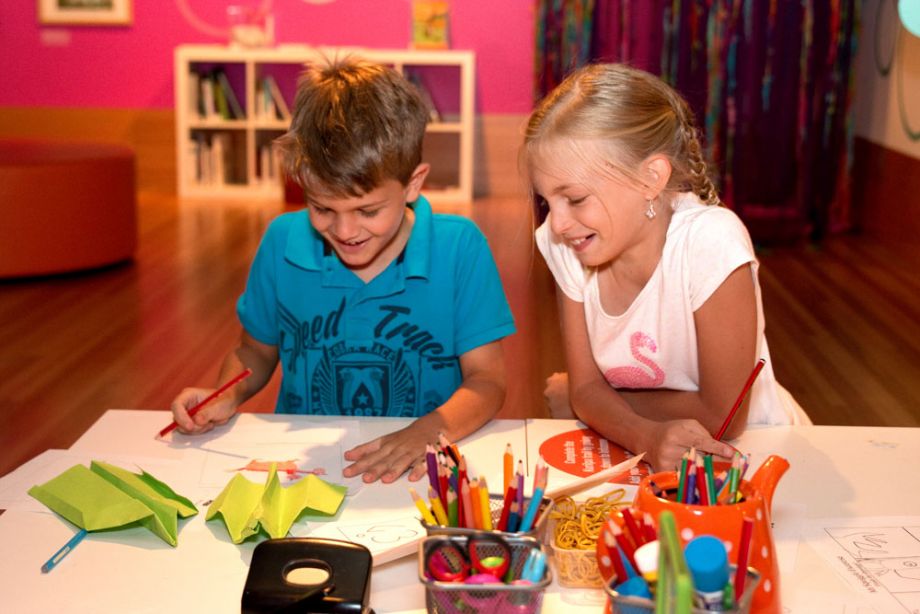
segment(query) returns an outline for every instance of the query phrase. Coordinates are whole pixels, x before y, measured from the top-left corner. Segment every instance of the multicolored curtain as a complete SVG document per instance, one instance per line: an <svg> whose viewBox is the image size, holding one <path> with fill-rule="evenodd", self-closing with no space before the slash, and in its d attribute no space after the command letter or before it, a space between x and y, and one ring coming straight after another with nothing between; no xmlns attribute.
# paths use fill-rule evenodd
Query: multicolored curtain
<svg viewBox="0 0 920 614"><path fill-rule="evenodd" d="M852 228L850 177L853 143L852 103L860 0L538 0L535 83L537 98L549 91L572 69L590 61L624 62L657 74L681 92L695 110L722 199L744 219L756 241L763 243L815 239Z"/></svg>

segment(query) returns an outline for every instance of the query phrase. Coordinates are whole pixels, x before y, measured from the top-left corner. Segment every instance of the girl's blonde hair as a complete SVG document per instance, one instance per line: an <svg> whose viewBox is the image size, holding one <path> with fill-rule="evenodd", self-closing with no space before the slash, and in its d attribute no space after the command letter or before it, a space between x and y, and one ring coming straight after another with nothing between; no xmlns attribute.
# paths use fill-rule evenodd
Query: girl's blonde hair
<svg viewBox="0 0 920 614"><path fill-rule="evenodd" d="M609 144L612 159L607 162L624 175L639 182L637 171L644 160L655 154L667 156L673 170L665 189L669 191L692 191L706 204L720 204L717 192L708 174L693 115L684 99L672 88L656 77L644 71L619 64L591 64L576 70L542 100L531 115L525 133L525 153L535 153L541 145L558 138L601 141Z"/></svg>

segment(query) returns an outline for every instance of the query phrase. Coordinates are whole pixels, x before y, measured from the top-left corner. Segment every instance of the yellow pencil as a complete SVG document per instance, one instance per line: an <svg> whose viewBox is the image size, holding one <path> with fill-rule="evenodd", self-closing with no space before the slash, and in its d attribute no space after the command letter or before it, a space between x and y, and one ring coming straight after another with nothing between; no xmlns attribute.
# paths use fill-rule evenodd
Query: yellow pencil
<svg viewBox="0 0 920 614"><path fill-rule="evenodd" d="M426 523L432 526L437 524L436 520L421 497L417 493L414 488L410 487L409 490L414 502Z"/></svg>
<svg viewBox="0 0 920 614"><path fill-rule="evenodd" d="M490 502L490 498L487 483L485 477L479 477L479 489L481 508L482 529L490 531L493 529Z"/></svg>
<svg viewBox="0 0 920 614"><path fill-rule="evenodd" d="M449 526L447 515L441 502L437 494L431 486L429 486L428 491L429 500L431 504L431 508L437 521L440 526Z"/></svg>

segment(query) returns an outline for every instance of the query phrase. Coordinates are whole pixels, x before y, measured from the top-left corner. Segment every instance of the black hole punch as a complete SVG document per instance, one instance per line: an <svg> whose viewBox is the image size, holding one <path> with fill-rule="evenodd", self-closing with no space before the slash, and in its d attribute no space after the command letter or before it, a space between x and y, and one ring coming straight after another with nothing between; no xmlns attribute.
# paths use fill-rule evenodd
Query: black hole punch
<svg viewBox="0 0 920 614"><path fill-rule="evenodd" d="M271 612L351 613L366 614L373 611L368 607L368 600L372 559L370 552L366 547L346 541L316 538L285 538L262 541L254 550L242 597L242 614L265 614Z"/></svg>

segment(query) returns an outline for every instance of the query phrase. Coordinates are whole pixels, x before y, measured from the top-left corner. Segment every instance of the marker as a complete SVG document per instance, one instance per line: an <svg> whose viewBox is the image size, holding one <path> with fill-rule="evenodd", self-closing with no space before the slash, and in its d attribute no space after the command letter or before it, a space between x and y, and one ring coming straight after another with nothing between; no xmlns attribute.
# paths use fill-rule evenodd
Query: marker
<svg viewBox="0 0 920 614"><path fill-rule="evenodd" d="M49 572L80 543L87 534L87 529L81 529L41 567L41 572L45 574Z"/></svg>
<svg viewBox="0 0 920 614"><path fill-rule="evenodd" d="M686 562L693 579L693 584L698 598L702 601L705 610L721 609L723 601L723 590L729 579L729 565L727 553L723 542L718 538L711 535L700 535L689 542L685 549Z"/></svg>

